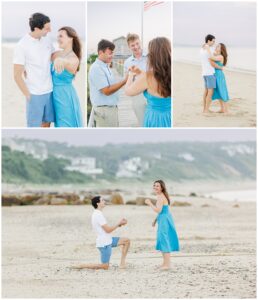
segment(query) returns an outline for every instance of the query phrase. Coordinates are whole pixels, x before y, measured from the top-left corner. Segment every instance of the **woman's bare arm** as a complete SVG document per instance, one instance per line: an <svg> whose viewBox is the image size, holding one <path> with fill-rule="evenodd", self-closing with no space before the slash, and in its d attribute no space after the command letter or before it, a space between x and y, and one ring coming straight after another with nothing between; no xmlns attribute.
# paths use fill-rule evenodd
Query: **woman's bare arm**
<svg viewBox="0 0 258 300"><path fill-rule="evenodd" d="M147 89L148 85L147 84L147 77L145 72L142 72L139 76L138 75L136 80L134 80L134 78L135 74L133 72L129 72L129 75L127 81L125 85L125 94L128 96L134 96L138 95Z"/></svg>

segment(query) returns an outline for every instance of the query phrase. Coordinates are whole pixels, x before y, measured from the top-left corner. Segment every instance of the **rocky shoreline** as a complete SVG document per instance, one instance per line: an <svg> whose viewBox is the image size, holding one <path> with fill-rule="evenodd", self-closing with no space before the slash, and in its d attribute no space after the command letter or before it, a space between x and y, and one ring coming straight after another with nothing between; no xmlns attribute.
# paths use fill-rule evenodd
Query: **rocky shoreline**
<svg viewBox="0 0 258 300"><path fill-rule="evenodd" d="M87 192L80 192L76 193L72 192L71 193L67 192L62 193L53 191L54 192L48 192L38 191L18 193L2 193L2 206L13 206L36 205L91 205L91 199L96 195L102 195L108 204L119 205L145 205L145 199L149 198L153 203L157 202L153 196L143 196L143 195L135 197L132 194L127 201L125 198L128 198L128 192L117 190L106 189L106 190ZM172 203L175 206L188 206L192 204L185 202L180 202L176 201ZM191 197L197 196L193 193L188 196Z"/></svg>

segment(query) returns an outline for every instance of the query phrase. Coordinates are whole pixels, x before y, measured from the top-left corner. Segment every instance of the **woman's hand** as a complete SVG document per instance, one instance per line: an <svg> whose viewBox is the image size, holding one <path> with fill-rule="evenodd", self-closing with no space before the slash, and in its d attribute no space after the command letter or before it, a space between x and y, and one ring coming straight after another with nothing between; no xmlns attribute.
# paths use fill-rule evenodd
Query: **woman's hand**
<svg viewBox="0 0 258 300"><path fill-rule="evenodd" d="M156 218L152 223L152 227L155 227L157 220Z"/></svg>
<svg viewBox="0 0 258 300"><path fill-rule="evenodd" d="M58 73L62 73L64 71L65 67L65 60L62 58L61 57L57 57L54 61L54 70Z"/></svg>
<svg viewBox="0 0 258 300"><path fill-rule="evenodd" d="M140 75L142 73L141 69L136 66L135 67L134 65L130 67L129 70L130 71L135 75Z"/></svg>
<svg viewBox="0 0 258 300"><path fill-rule="evenodd" d="M145 199L145 204L147 205L151 205L152 203L150 199Z"/></svg>

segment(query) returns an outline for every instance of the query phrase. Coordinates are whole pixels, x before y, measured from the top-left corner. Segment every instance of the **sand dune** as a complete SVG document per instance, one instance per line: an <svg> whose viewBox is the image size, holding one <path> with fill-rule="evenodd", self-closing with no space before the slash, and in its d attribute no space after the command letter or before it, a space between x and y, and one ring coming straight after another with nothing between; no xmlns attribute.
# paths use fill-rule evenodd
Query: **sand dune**
<svg viewBox="0 0 258 300"><path fill-rule="evenodd" d="M128 226L118 230L114 235L131 237L132 242L128 256L128 270L118 270L120 250L114 248L110 271L71 270L69 266L89 262L98 262L99 254L95 246L95 237L91 230L90 221L92 206L44 206L6 207L2 209L3 214L2 237L2 297L24 297L94 298L191 298L217 298L221 297L232 298L254 298L256 294L256 226L255 203L239 203L239 208L232 203L194 197L175 197L174 201L187 201L193 205L185 207L172 207L172 211L179 236L181 245L181 251L172 255L172 271L161 273L155 270L155 266L161 263L161 255L154 250L155 242L155 230L150 226L155 214L146 206L109 206L105 208L105 214L110 223L114 223L121 217L126 217L128 221Z"/></svg>
<svg viewBox="0 0 258 300"><path fill-rule="evenodd" d="M173 82L174 114L174 126L177 127L256 127L256 76L251 74L229 71L225 71L226 78L230 97L229 106L230 115L214 113L207 115L202 115L203 80L201 76L201 67L197 65L193 65L184 63L174 62L173 67ZM211 105L211 110L215 111L219 111L219 104L217 100Z"/></svg>

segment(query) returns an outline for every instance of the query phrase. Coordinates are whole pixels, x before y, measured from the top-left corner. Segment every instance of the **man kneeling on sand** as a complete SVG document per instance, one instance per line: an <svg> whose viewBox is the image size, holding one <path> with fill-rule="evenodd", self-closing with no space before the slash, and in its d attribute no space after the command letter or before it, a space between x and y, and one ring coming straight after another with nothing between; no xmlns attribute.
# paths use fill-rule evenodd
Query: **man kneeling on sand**
<svg viewBox="0 0 258 300"><path fill-rule="evenodd" d="M78 266L72 268L79 269L85 269L83 268L92 269L101 269L108 270L113 247L122 246L122 254L121 259L120 268L125 268L126 266L125 261L128 250L130 245L130 241L128 238L112 237L111 233L117 229L117 228L127 224L127 220L123 218L118 224L113 226L109 226L102 212L102 211L105 206L105 200L100 196L96 196L91 200L94 211L92 215L92 226L97 235L96 243L96 247L99 249L100 253L101 260L101 264L85 264Z"/></svg>

